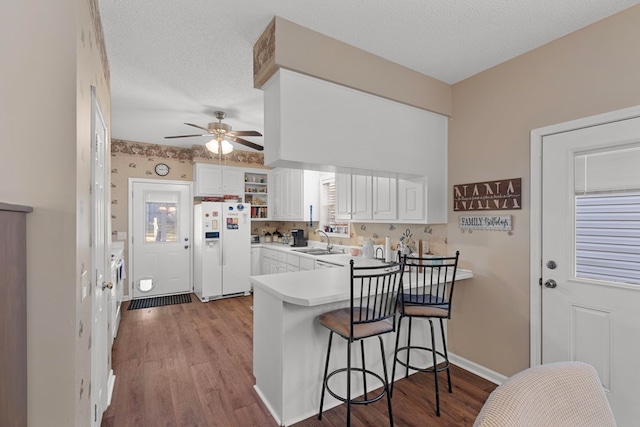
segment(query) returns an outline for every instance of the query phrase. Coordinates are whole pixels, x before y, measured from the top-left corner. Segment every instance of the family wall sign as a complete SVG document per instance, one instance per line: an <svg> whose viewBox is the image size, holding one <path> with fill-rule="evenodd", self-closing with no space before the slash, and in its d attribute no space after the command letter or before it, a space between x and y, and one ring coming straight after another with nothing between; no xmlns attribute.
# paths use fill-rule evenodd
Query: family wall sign
<svg viewBox="0 0 640 427"><path fill-rule="evenodd" d="M477 211L500 210L510 210L521 209L521 178L515 178L502 180L456 185L453 186L453 195L454 211Z"/></svg>

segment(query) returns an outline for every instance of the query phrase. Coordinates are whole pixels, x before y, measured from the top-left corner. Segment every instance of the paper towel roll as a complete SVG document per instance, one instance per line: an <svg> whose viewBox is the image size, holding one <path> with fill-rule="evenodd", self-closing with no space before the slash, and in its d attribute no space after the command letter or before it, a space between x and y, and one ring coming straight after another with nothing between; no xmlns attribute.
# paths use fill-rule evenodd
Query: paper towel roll
<svg viewBox="0 0 640 427"><path fill-rule="evenodd" d="M385 239L385 248L384 246L385 260L387 262L391 262L392 258L390 240L391 239L387 236Z"/></svg>

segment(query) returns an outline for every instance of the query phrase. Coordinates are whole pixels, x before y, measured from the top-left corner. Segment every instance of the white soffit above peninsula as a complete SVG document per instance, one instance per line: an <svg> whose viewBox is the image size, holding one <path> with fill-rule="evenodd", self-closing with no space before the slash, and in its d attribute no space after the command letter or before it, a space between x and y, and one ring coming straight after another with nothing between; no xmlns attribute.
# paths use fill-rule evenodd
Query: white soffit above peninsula
<svg viewBox="0 0 640 427"><path fill-rule="evenodd" d="M238 130L263 130L263 93L252 85L252 51L254 43L274 16L278 16L450 84L457 82L634 5L639 4L640 0L490 0L483 1L439 0L389 0L382 2L366 0L241 0L230 2L207 0L176 1L172 0L99 0L111 75L112 117L112 138L185 147L207 142L204 137L167 140L163 136L193 133L183 122L205 125L214 120L212 111L221 110L227 112L226 122ZM261 144L262 138L246 138Z"/></svg>

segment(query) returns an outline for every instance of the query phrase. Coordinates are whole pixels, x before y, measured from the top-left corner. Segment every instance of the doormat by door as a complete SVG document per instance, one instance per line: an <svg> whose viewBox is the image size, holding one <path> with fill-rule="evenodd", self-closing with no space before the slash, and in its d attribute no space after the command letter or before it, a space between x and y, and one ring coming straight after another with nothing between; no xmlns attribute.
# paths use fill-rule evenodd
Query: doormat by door
<svg viewBox="0 0 640 427"><path fill-rule="evenodd" d="M137 299L130 301L128 309L129 310L157 307L176 304L191 303L191 294L179 294L181 295L176 295L153 297L141 299Z"/></svg>

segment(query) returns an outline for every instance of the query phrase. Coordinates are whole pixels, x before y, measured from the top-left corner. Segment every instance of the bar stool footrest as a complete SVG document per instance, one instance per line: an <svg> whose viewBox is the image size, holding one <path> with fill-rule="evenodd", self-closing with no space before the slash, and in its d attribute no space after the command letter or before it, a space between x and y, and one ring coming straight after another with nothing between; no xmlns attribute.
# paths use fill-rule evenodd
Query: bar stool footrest
<svg viewBox="0 0 640 427"><path fill-rule="evenodd" d="M406 368L407 367L410 369L421 372L425 372L429 373L446 371L451 366L449 361L443 352L437 351L435 353L443 358L443 362L439 363L443 366L437 366L440 364L433 365L426 367L419 367L412 365L400 360L399 354L404 351L421 350L427 352L431 355L433 351L430 347L416 346L406 346L398 348L396 352L395 357L396 361L401 365Z"/></svg>
<svg viewBox="0 0 640 427"><path fill-rule="evenodd" d="M373 371L361 368L351 368L352 371L360 372L361 376L363 371L367 375L373 376L378 379L382 385L382 391L372 398L364 399L364 395L371 393L365 390L360 399L351 399L351 404L366 405L378 401L386 394L386 390L388 386L385 382L382 376ZM336 399L346 403L348 399L333 392L328 383L331 377L337 374L347 372L347 368L342 368L333 371L326 376L325 383L326 391Z"/></svg>

